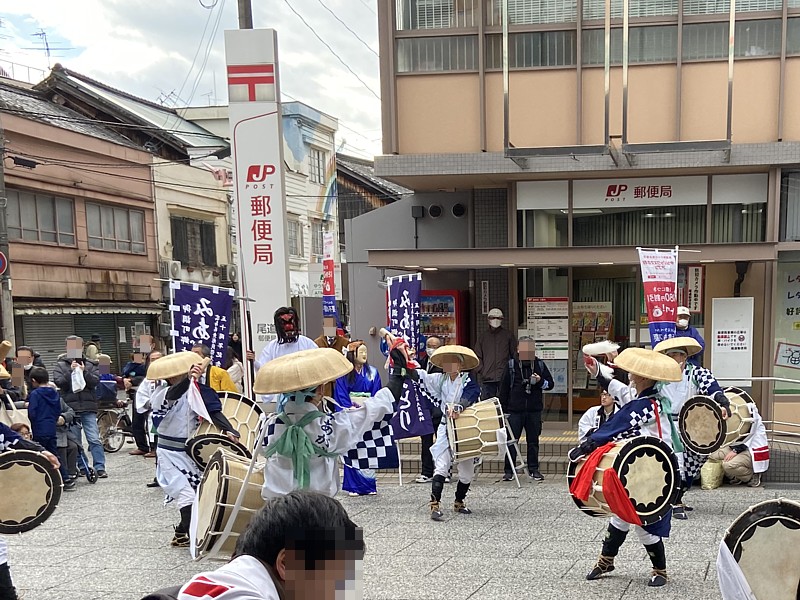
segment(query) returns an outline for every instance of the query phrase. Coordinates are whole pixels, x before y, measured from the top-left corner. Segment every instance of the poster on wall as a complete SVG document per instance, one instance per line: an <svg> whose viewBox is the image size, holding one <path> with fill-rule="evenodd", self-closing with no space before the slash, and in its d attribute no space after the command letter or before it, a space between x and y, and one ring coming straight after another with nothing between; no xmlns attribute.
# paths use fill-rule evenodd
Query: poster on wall
<svg viewBox="0 0 800 600"><path fill-rule="evenodd" d="M671 249L655 249L637 248L639 255L644 291L644 298L648 317L651 343L656 343L674 336L676 328L675 324L677 309L678 247Z"/></svg>
<svg viewBox="0 0 800 600"><path fill-rule="evenodd" d="M774 366L800 370L800 345L784 342L778 342L775 355Z"/></svg>
<svg viewBox="0 0 800 600"><path fill-rule="evenodd" d="M750 387L752 383L749 379L752 375L752 345L754 302L752 296L743 298L714 298L712 309L711 369L717 379L724 386Z"/></svg>
<svg viewBox="0 0 800 600"><path fill-rule="evenodd" d="M795 357L794 352L800 349L800 262L779 262L778 267L775 314L775 376L790 379L799 379L797 370L792 361L800 357ZM775 381L775 394L800 393L800 384ZM792 354L787 354L791 350Z"/></svg>

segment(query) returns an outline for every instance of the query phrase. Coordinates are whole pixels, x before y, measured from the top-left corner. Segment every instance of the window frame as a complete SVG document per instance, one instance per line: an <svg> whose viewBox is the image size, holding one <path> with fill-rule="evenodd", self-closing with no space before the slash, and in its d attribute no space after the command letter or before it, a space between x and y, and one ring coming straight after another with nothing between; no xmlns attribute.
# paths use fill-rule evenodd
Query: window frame
<svg viewBox="0 0 800 600"><path fill-rule="evenodd" d="M67 247L77 247L77 241L75 211L75 202L73 198L48 194L20 188L6 187L6 194L7 230L9 241ZM42 229L40 210L40 202L49 204L52 210L52 223L53 229ZM68 203L72 230L60 230L60 214L59 207L63 207ZM22 202L23 195L29 196L26 205L34 211L27 216L32 214L35 227L25 227ZM16 223L11 223L13 210L12 202L16 204ZM51 235L54 239L43 239L43 234ZM36 237L25 237L26 233L34 234Z"/></svg>
<svg viewBox="0 0 800 600"><path fill-rule="evenodd" d="M304 258L304 244L303 225L297 215L287 215L287 243L289 256L295 258ZM292 227L296 227L297 254L292 251L292 247L290 231Z"/></svg>
<svg viewBox="0 0 800 600"><path fill-rule="evenodd" d="M104 251L138 255L147 255L146 227L144 210L113 204L86 201L85 206L85 212L87 231L87 243L90 250L95 251ZM134 241L133 224L130 216L135 213L141 215L141 241ZM127 226L127 240L119 237L120 231L119 227L123 224ZM118 224L117 217L124 214L127 218L124 223ZM97 208L97 221L93 221L89 214ZM100 228L100 235L93 235L91 232L98 224ZM111 218L109 227L110 231L106 231L107 221L109 214ZM93 245L94 240L99 240L100 247ZM134 246L142 248L135 251Z"/></svg>
<svg viewBox="0 0 800 600"><path fill-rule="evenodd" d="M311 233L311 254L315 257L324 257L324 234L326 231L326 221L314 219L310 221Z"/></svg>
<svg viewBox="0 0 800 600"><path fill-rule="evenodd" d="M216 225L216 220L205 220L181 215L169 214L172 246L172 260L180 261L184 265L188 267L201 267L218 268Z"/></svg>
<svg viewBox="0 0 800 600"><path fill-rule="evenodd" d="M311 182L321 185L325 185L325 174L327 162L327 152L321 148L311 147L309 151L309 178Z"/></svg>

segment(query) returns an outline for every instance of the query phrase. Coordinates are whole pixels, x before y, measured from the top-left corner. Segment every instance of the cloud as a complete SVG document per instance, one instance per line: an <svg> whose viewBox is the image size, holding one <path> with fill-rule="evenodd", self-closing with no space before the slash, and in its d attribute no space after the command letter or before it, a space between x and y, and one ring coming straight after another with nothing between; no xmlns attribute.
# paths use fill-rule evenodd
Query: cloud
<svg viewBox="0 0 800 600"><path fill-rule="evenodd" d="M223 32L237 27L236 0L220 0L212 11L203 8L197 0L162 0L145 4L123 0L40 0L22 3L17 0L0 0L0 13L8 39L0 39L1 60L9 60L45 69L48 61L42 52L22 50L37 43L30 35L40 28L47 32L49 41L75 49L51 60L115 87L151 100L180 93L181 99L194 105L227 102ZM347 139L348 144L372 154L379 153L380 103L314 35L289 8L285 0L274 0L268 3L254 1L254 22L257 27L273 26L278 32L282 90L293 97L340 120L343 126L338 137ZM295 9L371 89L379 94L378 58L323 7L323 2L376 51L378 46L375 0L289 0ZM210 39L216 24L216 35Z"/></svg>

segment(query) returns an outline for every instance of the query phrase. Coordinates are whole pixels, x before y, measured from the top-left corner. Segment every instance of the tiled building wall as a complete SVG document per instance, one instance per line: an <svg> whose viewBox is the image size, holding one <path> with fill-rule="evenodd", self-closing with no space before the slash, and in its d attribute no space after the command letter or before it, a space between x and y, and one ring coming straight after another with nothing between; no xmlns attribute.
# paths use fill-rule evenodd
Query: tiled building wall
<svg viewBox="0 0 800 600"><path fill-rule="evenodd" d="M474 243L476 248L485 248L508 247L508 194L506 189L475 189L474 194ZM481 295L482 281L488 281L489 289L489 307L499 307L507 317L509 313L508 296L509 277L507 268L479 269L475 271L475 313L476 317L475 330L478 334L487 327L486 318L482 311Z"/></svg>

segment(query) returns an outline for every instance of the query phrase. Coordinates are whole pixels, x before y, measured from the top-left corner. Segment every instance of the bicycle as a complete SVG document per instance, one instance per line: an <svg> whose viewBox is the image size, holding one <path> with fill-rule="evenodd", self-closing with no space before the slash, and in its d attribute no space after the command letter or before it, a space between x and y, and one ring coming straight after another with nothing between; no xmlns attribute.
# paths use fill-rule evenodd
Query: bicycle
<svg viewBox="0 0 800 600"><path fill-rule="evenodd" d="M99 409L97 415L98 426L101 440L105 451L111 453L119 451L124 446L126 439L126 435L132 437L131 429L132 423L131 419L128 413L128 401L122 406L113 406Z"/></svg>

